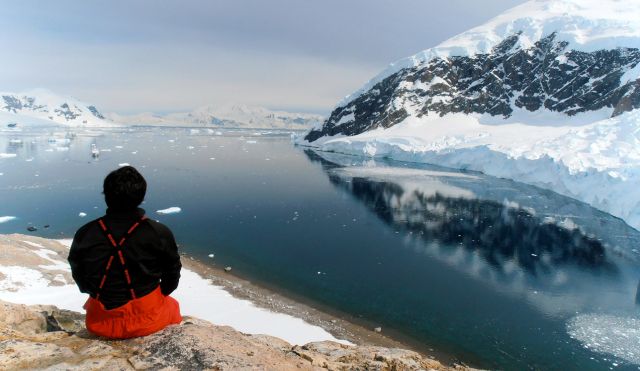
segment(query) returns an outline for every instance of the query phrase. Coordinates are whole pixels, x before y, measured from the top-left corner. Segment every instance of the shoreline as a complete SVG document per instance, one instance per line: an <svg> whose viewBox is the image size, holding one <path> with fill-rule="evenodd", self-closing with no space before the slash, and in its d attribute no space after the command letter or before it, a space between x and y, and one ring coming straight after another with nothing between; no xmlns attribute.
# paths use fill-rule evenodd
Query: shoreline
<svg viewBox="0 0 640 371"><path fill-rule="evenodd" d="M326 305L260 281L253 281L233 272L228 272L214 261L203 261L182 252L183 275L178 289L172 294L180 303L185 315L204 320L219 326L229 326L242 333L271 335L300 346L309 343L328 340L345 344L412 350L426 359L435 360L446 366L457 368L470 368L468 364L459 358L409 338L391 328L383 327L380 333L374 330L379 325L334 309ZM21 234L0 235L0 288L0 300L27 305L54 305L61 309L81 312L86 296L80 293L72 279L70 268L66 260L71 240L57 240ZM483 363L474 360L474 365ZM463 357L469 361L474 357Z"/></svg>
<svg viewBox="0 0 640 371"><path fill-rule="evenodd" d="M383 327L381 332L377 332L373 329L379 326L367 320L358 318L309 299L263 282L256 282L237 274L233 270L227 273L223 267L217 265L213 262L207 263L185 253L180 253L183 267L195 272L204 279L210 280L213 285L221 287L236 298L248 300L256 306L273 312L285 314L301 319L310 324L320 327L338 339L346 340L357 345L366 345L408 349L419 353L428 358L436 360L446 365L453 366L458 365L471 368L477 361L470 364L451 354L412 339L395 330Z"/></svg>

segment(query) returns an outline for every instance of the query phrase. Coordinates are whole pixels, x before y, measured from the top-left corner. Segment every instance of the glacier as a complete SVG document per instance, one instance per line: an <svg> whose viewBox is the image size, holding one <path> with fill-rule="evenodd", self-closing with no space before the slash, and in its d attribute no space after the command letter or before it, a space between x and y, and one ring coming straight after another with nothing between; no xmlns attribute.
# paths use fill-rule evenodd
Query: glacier
<svg viewBox="0 0 640 371"><path fill-rule="evenodd" d="M632 227L640 230L640 119L637 93L640 89L640 2L625 0L608 2L567 0L534 0L513 8L482 25L452 38L437 46L395 63L338 104L323 126L312 129L304 136L294 138L297 144L331 152L425 163L480 172L496 177L512 179L551 190L587 203L624 220ZM569 99L574 99L579 90L581 96L575 103L563 104ZM568 81L553 80L565 76ZM553 73L554 79L543 79Z"/></svg>

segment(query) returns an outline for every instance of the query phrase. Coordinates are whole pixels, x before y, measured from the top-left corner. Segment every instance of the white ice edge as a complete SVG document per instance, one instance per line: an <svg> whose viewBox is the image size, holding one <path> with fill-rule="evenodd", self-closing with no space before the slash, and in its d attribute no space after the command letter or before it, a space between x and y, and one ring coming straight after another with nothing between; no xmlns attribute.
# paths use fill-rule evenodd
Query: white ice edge
<svg viewBox="0 0 640 371"><path fill-rule="evenodd" d="M420 118L411 117L388 129L378 129L353 136L324 137L312 143L299 139L298 144L311 146L323 151L378 158L388 158L403 161L434 164L446 167L478 171L488 175L515 180L548 189L584 202L624 220L632 227L640 230L640 166L640 147L636 144L640 139L640 110L628 112L614 118L606 118L610 113L606 109L570 118L544 111L532 113L518 111L508 120L480 115L448 114L442 117L436 115Z"/></svg>

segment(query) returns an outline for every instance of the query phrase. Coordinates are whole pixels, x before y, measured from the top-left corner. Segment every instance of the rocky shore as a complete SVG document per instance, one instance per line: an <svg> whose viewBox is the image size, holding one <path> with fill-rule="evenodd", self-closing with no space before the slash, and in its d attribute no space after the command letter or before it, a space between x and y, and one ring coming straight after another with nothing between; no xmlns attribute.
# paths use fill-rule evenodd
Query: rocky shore
<svg viewBox="0 0 640 371"><path fill-rule="evenodd" d="M30 306L0 302L0 369L93 370L99 369L120 370L164 369L169 370L315 370L319 369L342 370L453 370L467 369L460 366L449 367L409 350L371 346L351 346L328 341L310 343L302 346L294 346L280 339L265 335L250 335L241 333L228 326L217 326L199 319L186 317L182 323L147 337L120 341L112 341L98 338L88 333L84 327L84 316L78 313L59 309L53 306Z"/></svg>
<svg viewBox="0 0 640 371"><path fill-rule="evenodd" d="M93 336L84 328L84 314L50 305L32 305L16 304L10 301L47 304L64 303L69 309L81 307L68 304L68 300L80 298L66 263L67 247L57 241L17 234L0 236L0 292L11 293L0 300L0 370L29 369L64 370L109 369L121 370L142 369L286 370L290 369L373 370L460 370L469 368L459 365L449 366L436 361L433 355L408 350L400 343L387 336L286 297L275 292L225 272L214 264L203 264L189 257L183 257L184 266L212 284L223 288L235 297L249 300L260 308L302 319L356 345L350 345L328 340L310 342L304 345L292 344L278 337L253 333L248 335L229 326L221 326L193 316L185 316L183 322L151 336L123 341L111 341ZM41 288L35 291L23 290L39 280Z"/></svg>

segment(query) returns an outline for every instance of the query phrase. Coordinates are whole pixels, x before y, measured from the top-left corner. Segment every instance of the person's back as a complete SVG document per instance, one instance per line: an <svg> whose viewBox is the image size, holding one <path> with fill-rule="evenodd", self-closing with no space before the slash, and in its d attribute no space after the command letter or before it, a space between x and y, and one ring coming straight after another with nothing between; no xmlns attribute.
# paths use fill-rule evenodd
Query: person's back
<svg viewBox="0 0 640 371"><path fill-rule="evenodd" d="M83 226L75 234L69 256L73 276L81 292L88 293L90 297L85 304L87 329L94 334L111 338L127 338L146 335L160 330L170 324L180 323L181 319L178 303L168 295L176 289L179 280L181 265L175 241L170 230L160 223L146 218L143 210L138 207L144 198L146 183L143 177L132 167L127 166L110 173L104 181L105 200L108 207L106 215Z"/></svg>

